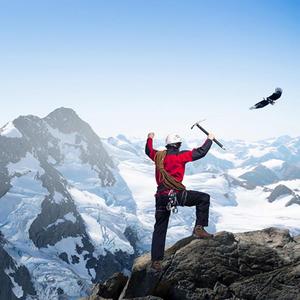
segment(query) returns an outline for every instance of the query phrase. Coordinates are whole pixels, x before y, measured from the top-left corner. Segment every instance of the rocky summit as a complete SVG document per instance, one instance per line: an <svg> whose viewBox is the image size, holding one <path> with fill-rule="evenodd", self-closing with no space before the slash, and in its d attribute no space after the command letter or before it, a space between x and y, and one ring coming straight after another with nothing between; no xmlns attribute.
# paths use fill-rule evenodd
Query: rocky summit
<svg viewBox="0 0 300 300"><path fill-rule="evenodd" d="M269 228L262 230L235 234L228 232L218 232L213 239L206 240L188 237L179 241L174 245L166 250L163 262L163 269L162 273L154 272L150 267L150 257L148 253L135 260L130 278L128 279L121 274L116 274L104 283L96 285L93 291L93 295L85 299L168 299L172 300L221 299L288 299L292 300L300 299L300 237L291 237L288 231L275 228ZM121 293L120 285L124 287Z"/></svg>

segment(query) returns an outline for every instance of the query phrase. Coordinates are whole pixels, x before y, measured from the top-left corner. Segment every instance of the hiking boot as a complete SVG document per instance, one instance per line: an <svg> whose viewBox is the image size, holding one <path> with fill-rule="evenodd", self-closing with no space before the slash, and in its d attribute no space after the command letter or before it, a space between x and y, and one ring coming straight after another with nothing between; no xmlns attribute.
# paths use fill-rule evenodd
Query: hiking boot
<svg viewBox="0 0 300 300"><path fill-rule="evenodd" d="M195 226L195 227L193 231L193 236L197 238L202 239L200 238L205 239L212 238L213 236L213 235L208 233L203 227L204 226L199 225Z"/></svg>
<svg viewBox="0 0 300 300"><path fill-rule="evenodd" d="M161 261L152 261L151 266L151 267L154 271L161 272L162 270L162 265Z"/></svg>

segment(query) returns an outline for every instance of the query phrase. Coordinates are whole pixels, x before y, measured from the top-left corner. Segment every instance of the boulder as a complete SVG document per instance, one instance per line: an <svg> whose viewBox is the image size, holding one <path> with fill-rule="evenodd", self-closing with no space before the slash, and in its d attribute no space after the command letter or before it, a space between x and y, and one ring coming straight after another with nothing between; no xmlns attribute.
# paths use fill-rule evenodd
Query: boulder
<svg viewBox="0 0 300 300"><path fill-rule="evenodd" d="M121 299L132 299L149 295L157 296L166 299L178 300L207 299L300 299L300 248L299 239L291 237L288 231L274 228L268 228L263 230L236 234L225 232L220 232L212 239L207 240L190 237L183 239L167 250L163 262L163 269L161 273L154 272L150 267L150 258L149 254L144 255L135 260L129 281Z"/></svg>

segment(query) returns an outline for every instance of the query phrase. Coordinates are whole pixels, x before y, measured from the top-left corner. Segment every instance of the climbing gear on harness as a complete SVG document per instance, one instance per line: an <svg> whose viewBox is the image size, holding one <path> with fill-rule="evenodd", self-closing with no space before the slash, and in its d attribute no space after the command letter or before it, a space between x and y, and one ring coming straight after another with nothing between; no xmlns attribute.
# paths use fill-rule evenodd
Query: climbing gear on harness
<svg viewBox="0 0 300 300"><path fill-rule="evenodd" d="M178 211L177 205L178 205L177 199L177 195L175 191L174 193L174 190L170 190L170 193L169 191L168 196L169 200L166 207L167 210L172 212L173 213L177 213Z"/></svg>

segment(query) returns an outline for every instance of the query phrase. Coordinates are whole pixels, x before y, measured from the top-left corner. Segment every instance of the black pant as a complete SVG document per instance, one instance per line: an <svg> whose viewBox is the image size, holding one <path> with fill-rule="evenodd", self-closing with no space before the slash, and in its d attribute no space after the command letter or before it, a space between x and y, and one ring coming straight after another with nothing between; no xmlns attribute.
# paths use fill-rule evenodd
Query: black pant
<svg viewBox="0 0 300 300"><path fill-rule="evenodd" d="M164 255L165 242L169 219L170 213L166 208L166 206L169 200L169 195L156 195L156 208L155 217L156 221L154 226L154 230L152 238L151 257L152 261L157 260L162 260ZM195 225L207 226L208 222L210 199L209 194L201 192L189 190L185 190L178 193L177 198L178 205L183 206L196 206L196 221Z"/></svg>

